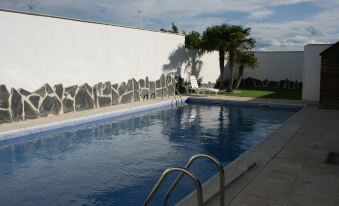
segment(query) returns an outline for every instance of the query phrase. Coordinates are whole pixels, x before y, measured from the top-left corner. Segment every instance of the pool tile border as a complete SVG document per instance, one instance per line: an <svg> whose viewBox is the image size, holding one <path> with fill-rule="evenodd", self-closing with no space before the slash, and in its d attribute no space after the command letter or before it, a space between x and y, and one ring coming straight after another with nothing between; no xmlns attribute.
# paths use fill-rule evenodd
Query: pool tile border
<svg viewBox="0 0 339 206"><path fill-rule="evenodd" d="M85 124L90 122L101 121L107 119L118 117L144 111L151 110L157 108L167 107L174 104L173 100L169 100L162 102L154 103L146 105L131 107L126 108L104 113L97 114L65 120L40 125L27 128L20 129L3 132L0 132L0 143L14 141L19 138L25 136L54 130L67 127L71 127ZM187 101L188 97L183 97L181 102L185 103Z"/></svg>

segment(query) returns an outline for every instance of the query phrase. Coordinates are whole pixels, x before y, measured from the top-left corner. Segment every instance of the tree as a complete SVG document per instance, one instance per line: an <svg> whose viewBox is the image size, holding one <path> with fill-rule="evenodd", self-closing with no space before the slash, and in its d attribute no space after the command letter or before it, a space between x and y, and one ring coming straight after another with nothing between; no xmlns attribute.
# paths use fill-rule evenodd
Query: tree
<svg viewBox="0 0 339 206"><path fill-rule="evenodd" d="M220 80L220 89L223 89L224 73L225 57L228 46L229 38L229 25L227 24L223 24L221 25L220 25L209 27L204 31L202 37L200 47L204 50L210 52L214 51L218 51L219 53L219 61L220 77L219 82Z"/></svg>
<svg viewBox="0 0 339 206"><path fill-rule="evenodd" d="M172 32L175 33L179 33L178 28L172 21L171 28L172 26Z"/></svg>
<svg viewBox="0 0 339 206"><path fill-rule="evenodd" d="M243 78L243 72L245 67L247 67L253 69L257 68L259 64L257 59L252 51L238 51L236 59L236 64L239 65L238 77L235 83L234 88L234 89L238 89L240 85Z"/></svg>
<svg viewBox="0 0 339 206"><path fill-rule="evenodd" d="M255 46L255 41L253 38L249 38L250 33L250 29L242 26L237 25L221 24L223 25L218 25L207 28L203 33L201 40L200 48L206 51L210 52L214 51L218 51L219 53L220 85L220 89L225 89L223 84L224 80L224 75L225 57L228 53L228 58L230 70L230 76L228 88L228 92L233 90L234 66L236 58L236 54L238 50L249 50Z"/></svg>
<svg viewBox="0 0 339 206"><path fill-rule="evenodd" d="M189 33L190 34L185 35L185 47L189 49L200 49L201 45L201 37L200 33L196 31L193 31Z"/></svg>
<svg viewBox="0 0 339 206"><path fill-rule="evenodd" d="M235 25L230 25L229 28L229 37L227 45L228 58L229 64L229 73L230 71L229 84L227 90L227 91L231 92L233 91L234 75L234 68L236 61L237 57L237 53L239 53L239 51L246 51L251 50L254 46L255 48L256 41L252 38L249 37L251 28Z"/></svg>
<svg viewBox="0 0 339 206"><path fill-rule="evenodd" d="M179 32L179 30L177 26L172 22L171 25L171 30L167 30L163 28L160 29L160 31L165 32L174 33L178 34Z"/></svg>

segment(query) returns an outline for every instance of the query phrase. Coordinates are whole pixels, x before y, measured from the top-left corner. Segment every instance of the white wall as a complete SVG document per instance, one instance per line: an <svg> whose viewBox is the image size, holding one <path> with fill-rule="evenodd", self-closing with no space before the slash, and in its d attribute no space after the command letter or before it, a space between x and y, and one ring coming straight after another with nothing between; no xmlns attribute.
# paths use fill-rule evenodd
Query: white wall
<svg viewBox="0 0 339 206"><path fill-rule="evenodd" d="M93 84L108 80L116 83L127 80L132 77L143 78L147 75L153 80L157 80L162 72L162 67L168 60L169 56L180 44L184 44L184 37L185 36L130 28L84 22L10 12L0 11L0 75L0 84L5 84L9 87L22 88L33 90L38 88L46 82L51 84L62 83L66 86L69 85L86 83Z"/></svg>
<svg viewBox="0 0 339 206"><path fill-rule="evenodd" d="M278 81L286 79L293 81L302 81L303 60L304 56L304 51L271 51L265 52L255 51L255 55L258 59L259 63L259 67L254 70L249 68L245 68L244 73L244 77L250 77L255 78L261 80L270 79L268 80ZM203 82L215 82L218 78L220 73L219 66L219 56L218 52L212 52L203 55L200 59L203 63L203 67L201 71L200 75L203 79ZM229 72L227 65L227 57L224 65L226 65L224 78L228 80ZM182 64L181 73L183 77L186 77L183 71L186 64ZM237 75L237 69L234 74Z"/></svg>
<svg viewBox="0 0 339 206"><path fill-rule="evenodd" d="M244 69L244 76L245 78L249 77L254 78L261 80L269 79L268 80L278 81L286 79L293 81L302 81L303 56L303 51L274 51L262 52L256 51L255 54L259 62L259 66L255 69L247 68ZM229 74L229 70L225 71L225 77L228 78Z"/></svg>
<svg viewBox="0 0 339 206"><path fill-rule="evenodd" d="M320 89L320 84L321 62L321 57L319 54L326 49L332 45L333 44L309 44L304 46L304 56L303 77L303 85L302 98L303 100L314 101L319 101Z"/></svg>
<svg viewBox="0 0 339 206"><path fill-rule="evenodd" d="M202 68L199 74L199 78L202 78L202 80L205 84L206 83L210 82L215 83L218 78L220 73L219 64L219 56L218 52L213 52L209 53L206 53L197 60L202 62ZM188 82L189 80L189 73L185 73L185 67L187 64L185 63L181 65L181 77L185 78Z"/></svg>

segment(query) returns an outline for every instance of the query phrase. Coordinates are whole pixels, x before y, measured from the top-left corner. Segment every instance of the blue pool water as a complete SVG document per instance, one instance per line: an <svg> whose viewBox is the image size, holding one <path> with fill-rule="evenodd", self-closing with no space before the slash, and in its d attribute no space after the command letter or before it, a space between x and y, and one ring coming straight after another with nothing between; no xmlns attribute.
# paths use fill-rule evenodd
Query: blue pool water
<svg viewBox="0 0 339 206"><path fill-rule="evenodd" d="M298 109L267 109L254 106L250 107L241 105L217 105L213 106L203 103L191 103L178 108L163 108L93 123L71 128L60 129L31 136L25 141L0 145L0 205L50 206L63 205L104 205L137 206L142 204L159 176L166 168L176 166L183 166L192 155L199 153L206 153L217 157L225 166L277 128ZM217 172L213 164L200 160L191 168L204 182ZM169 200L173 204L194 190L193 185L188 179L183 179ZM171 176L154 199L154 205L161 205L161 195L175 177Z"/></svg>

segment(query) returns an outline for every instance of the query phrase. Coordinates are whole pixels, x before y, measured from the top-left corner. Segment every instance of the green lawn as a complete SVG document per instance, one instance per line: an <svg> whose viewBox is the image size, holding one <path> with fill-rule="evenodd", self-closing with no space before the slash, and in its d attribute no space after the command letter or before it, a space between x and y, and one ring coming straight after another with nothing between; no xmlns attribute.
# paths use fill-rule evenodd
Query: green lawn
<svg viewBox="0 0 339 206"><path fill-rule="evenodd" d="M281 99L287 99L300 100L301 98L301 90L293 89L284 89L264 88L242 88L237 91L233 93L222 92L221 95L230 96L250 97L261 98Z"/></svg>

